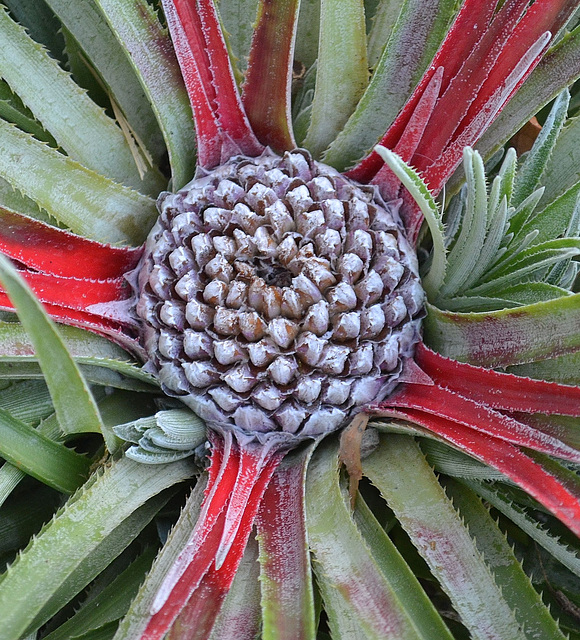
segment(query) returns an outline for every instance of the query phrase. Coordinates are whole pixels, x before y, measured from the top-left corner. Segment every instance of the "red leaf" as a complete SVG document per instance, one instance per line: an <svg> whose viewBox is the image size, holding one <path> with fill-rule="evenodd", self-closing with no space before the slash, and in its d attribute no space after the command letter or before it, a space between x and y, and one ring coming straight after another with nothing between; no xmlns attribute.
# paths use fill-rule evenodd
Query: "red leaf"
<svg viewBox="0 0 580 640"><path fill-rule="evenodd" d="M163 5L179 62L194 112L198 145L198 163L203 167L210 168L224 163L232 156L239 153L251 156L259 155L263 149L256 139L243 110L231 67L227 51L213 2L209 0L163 0Z"/></svg>
<svg viewBox="0 0 580 640"><path fill-rule="evenodd" d="M440 417L411 409L382 411L381 415L400 418L419 425L436 434L452 445L496 469L512 480L549 510L573 531L576 535L580 537L580 493L573 487L561 480L512 444Z"/></svg>
<svg viewBox="0 0 580 640"><path fill-rule="evenodd" d="M419 172L436 163L445 148L453 138L455 132L462 122L472 104L477 99L482 87L486 82L498 58L505 61L503 67L509 66L512 61L509 51L512 45L510 38L529 1L527 0L513 0L506 3L494 17L490 25L464 62L439 100L434 111L428 135L419 143L413 163ZM495 83L494 89L499 85ZM536 37L528 45L535 41Z"/></svg>
<svg viewBox="0 0 580 640"><path fill-rule="evenodd" d="M190 628L190 619L195 620L196 633L203 634L204 625L211 626L219 610L219 606L229 589L244 551L259 504L271 476L283 455L274 449L247 442L227 431L223 438L215 433L210 436L213 444L208 486L199 519L186 546L165 578L153 606L154 613L142 637L143 640L160 640L177 619L179 626ZM197 596L205 593L203 599Z"/></svg>
<svg viewBox="0 0 580 640"><path fill-rule="evenodd" d="M384 402L380 403L379 408L396 407L414 409L443 418L517 445L524 446L551 455L575 462L580 462L580 452L566 445L557 439L492 409L485 405L438 386L414 385L401 384Z"/></svg>
<svg viewBox="0 0 580 640"><path fill-rule="evenodd" d="M262 0L260 4L258 23L253 34L248 66L242 96L243 104L252 127L260 141L278 153L296 148L291 121L291 91L294 47L298 4L298 0Z"/></svg>
<svg viewBox="0 0 580 640"><path fill-rule="evenodd" d="M497 3L495 0L466 0L463 5L432 62L419 84L393 123L379 143L392 150L399 140L421 97L436 70L442 65L444 68L441 91L445 91L450 81L456 74L473 48L482 36L490 21ZM374 151L346 174L350 177L364 183L369 183L384 163L379 155Z"/></svg>
<svg viewBox="0 0 580 640"><path fill-rule="evenodd" d="M417 363L438 385L454 391L473 400L501 410L529 413L557 414L575 416L580 416L580 387L533 379L500 372L459 362L445 357L429 349L422 343L417 346L415 357Z"/></svg>
<svg viewBox="0 0 580 640"><path fill-rule="evenodd" d="M0 213L0 251L31 268L47 273L67 277L101 279L118 278L135 267L142 253L142 248L118 248L92 241L16 213L2 209Z"/></svg>

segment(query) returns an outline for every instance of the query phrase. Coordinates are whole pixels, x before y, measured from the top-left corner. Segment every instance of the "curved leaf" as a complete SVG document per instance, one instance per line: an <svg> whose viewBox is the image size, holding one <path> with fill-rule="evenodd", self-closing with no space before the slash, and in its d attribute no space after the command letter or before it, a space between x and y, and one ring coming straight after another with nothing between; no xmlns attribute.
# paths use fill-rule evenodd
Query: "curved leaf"
<svg viewBox="0 0 580 640"><path fill-rule="evenodd" d="M443 355L461 361L490 368L496 368L525 363L574 352L580 349L580 293L513 309L475 313L457 313L442 311L427 303L428 314L424 322L424 338L427 345Z"/></svg>

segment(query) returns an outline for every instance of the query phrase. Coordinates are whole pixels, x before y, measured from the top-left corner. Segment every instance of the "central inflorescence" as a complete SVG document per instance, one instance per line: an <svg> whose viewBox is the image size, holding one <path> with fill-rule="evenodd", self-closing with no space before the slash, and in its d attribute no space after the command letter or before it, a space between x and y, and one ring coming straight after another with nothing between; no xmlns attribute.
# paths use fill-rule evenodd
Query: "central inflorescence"
<svg viewBox="0 0 580 640"><path fill-rule="evenodd" d="M384 204L375 188L357 185L330 167L313 161L307 151L297 150L280 157L268 152L257 158L238 156L202 177L198 177L175 194L163 193L158 202L160 217L148 239L140 270L137 312L142 322L142 338L150 361L148 366L158 377L167 393L179 397L215 429L238 429L262 441L273 436L293 442L298 438L313 437L338 429L358 409L389 394L396 385L405 358L411 357L418 337L424 302L414 251L408 243L394 203Z"/></svg>

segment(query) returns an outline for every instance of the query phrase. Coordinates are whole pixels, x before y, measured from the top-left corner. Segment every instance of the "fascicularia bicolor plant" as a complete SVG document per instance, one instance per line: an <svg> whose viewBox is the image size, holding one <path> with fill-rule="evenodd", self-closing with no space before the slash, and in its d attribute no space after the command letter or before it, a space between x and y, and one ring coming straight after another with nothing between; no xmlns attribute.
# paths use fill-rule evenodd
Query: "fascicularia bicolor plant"
<svg viewBox="0 0 580 640"><path fill-rule="evenodd" d="M406 419L499 470L580 536L580 507L574 489L530 450L580 464L578 450L529 424L523 413L580 415L579 388L523 378L449 360L425 347L420 333L425 301L414 250L425 215L434 228L432 195L438 195L461 161L464 148L477 142L545 54L553 39L577 8L578 3L548 0L506 2L496 10L496 3L466 0L422 80L374 151L343 174L297 148L289 118L294 3L262 3L241 98L238 91L214 5L208 0L163 0L163 7L194 112L198 163L195 179L173 193L163 193L158 200L159 217L142 249L130 250L101 245L14 214L0 233L1 250L19 263L21 273L55 319L105 334L141 358L167 394L178 398L206 421L211 447L209 478L200 517L167 574L161 579L147 616L130 626L131 637L162 638L208 637L221 603L230 587L264 495L285 455L303 442L317 439L346 426L360 413ZM432 274L425 288L444 278L435 228ZM91 257L86 263L64 259L69 248ZM307 136L304 142L316 151L316 143ZM401 159L416 167L425 183ZM3 293L3 308L13 308Z"/></svg>

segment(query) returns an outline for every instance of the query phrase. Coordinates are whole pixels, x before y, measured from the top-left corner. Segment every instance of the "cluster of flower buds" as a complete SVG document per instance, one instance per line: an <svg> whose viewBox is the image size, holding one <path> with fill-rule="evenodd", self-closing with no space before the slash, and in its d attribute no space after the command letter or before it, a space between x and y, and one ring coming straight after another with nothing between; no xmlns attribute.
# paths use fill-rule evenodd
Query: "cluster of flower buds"
<svg viewBox="0 0 580 640"><path fill-rule="evenodd" d="M384 204L374 187L359 186L328 166L313 161L306 151L297 150L280 157L268 152L257 158L239 156L206 175L195 179L175 194L163 193L159 200L160 218L148 239L139 274L137 313L142 322L143 341L150 360L149 366L170 395L178 396L215 429L236 428L263 441L268 433L295 442L297 438L314 437L339 428L359 408L384 398L395 386L405 358L411 356L418 337L424 302L414 251L406 241L395 203Z"/></svg>

